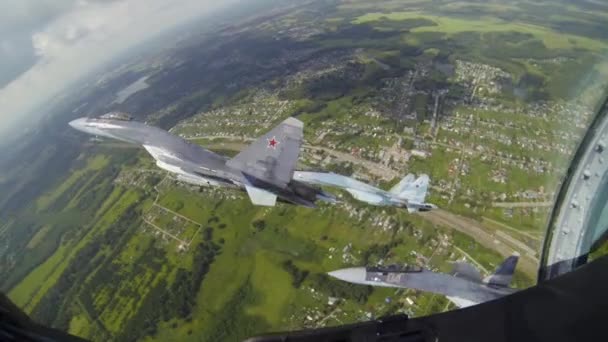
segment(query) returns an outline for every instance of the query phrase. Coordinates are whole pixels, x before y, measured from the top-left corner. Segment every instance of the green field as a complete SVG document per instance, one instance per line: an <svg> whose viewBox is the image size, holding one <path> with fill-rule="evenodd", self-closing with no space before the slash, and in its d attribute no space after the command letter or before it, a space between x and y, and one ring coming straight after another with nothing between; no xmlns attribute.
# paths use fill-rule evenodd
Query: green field
<svg viewBox="0 0 608 342"><path fill-rule="evenodd" d="M49 204L57 200L58 197L62 195L65 191L71 187L81 178L88 174L86 172L97 171L106 166L109 161L106 156L102 155L94 156L87 160L87 167L79 170L75 170L66 181L63 182L59 188L54 190L51 194L46 194L44 195L36 201L36 205L39 210L42 210L48 207Z"/></svg>
<svg viewBox="0 0 608 342"><path fill-rule="evenodd" d="M172 328L170 323L158 333L157 340L163 340L175 335L186 339L188 331L209 331L214 333L208 336L230 340L236 340L256 331L260 328L279 329L287 323L283 318L294 310L301 311L305 306L295 310L299 302L320 305L319 301L308 296L305 290L292 288L289 275L280 266L282 260L294 260L298 266L315 273L322 272L344 266L342 262L327 257L327 250L333 246L343 247L350 242L355 250L362 250L375 243L381 244L397 236L390 232L385 233L364 228L360 222L352 222L338 211L330 211L326 207L323 212L287 207L272 209L260 209L252 207L245 199L234 203L216 205L213 210L187 192L176 192L186 203L198 203L197 219L203 223L215 215L227 226L223 229L213 228L214 239L225 239L221 253L213 265L196 301L204 304L194 312L191 322L180 322L177 328ZM411 249L429 250L411 239L403 239L406 243L394 249L394 260L404 260ZM236 323L231 321L231 315L238 315L236 322L246 324L236 335L217 335L218 330L227 332L236 329ZM383 295L370 297L367 305L381 306L383 298L395 291L380 291ZM267 223L263 231L256 231L250 222L261 219ZM235 203L240 209L237 215L228 215ZM192 210L185 205L180 212L185 215ZM162 198L173 198L176 191L172 191ZM230 311L233 305L240 307L238 311ZM415 311L424 312L429 307L425 306ZM286 221L293 222L287 227L281 223ZM347 315L352 319L356 317L354 312ZM493 257L494 265L499 258ZM422 227L426 230L432 227ZM488 259L483 257L482 262Z"/></svg>
<svg viewBox="0 0 608 342"><path fill-rule="evenodd" d="M58 250L54 252L52 256L34 270L16 286L9 294L16 304L22 307L27 311L31 310L53 285L79 250L88 243L105 229L115 222L118 216L133 203L138 200L137 194L133 193L127 193L118 200L112 197L108 198L109 208L104 212L107 213L98 220L98 225L88 232L83 239L76 244L71 246L65 245L60 246Z"/></svg>
<svg viewBox="0 0 608 342"><path fill-rule="evenodd" d="M558 33L539 26L521 23L504 21L492 18L485 18L478 21L428 15L418 12L392 12L390 13L368 13L353 20L353 23L359 24L368 23L374 23L385 20L400 21L415 19L425 19L435 23L433 25L414 28L412 32L443 32L449 34L454 34L462 32L515 32L528 33L542 40L548 48L555 49L567 49L575 47L587 48L594 50L599 50L607 47L606 43L584 37Z"/></svg>
<svg viewBox="0 0 608 342"><path fill-rule="evenodd" d="M192 339L204 337L211 340L239 340L250 335L287 326L295 328L311 323L302 317L303 312L322 312L333 308L326 303L328 294L311 292L318 284L318 276L333 269L360 263L363 254L370 253L377 260L383 256L367 252L394 240L402 241L391 249L390 258L396 262L413 261L410 254L412 250L429 255L434 252L428 241L436 239L437 229L421 221L411 222L412 216L399 214L392 224L409 229L380 231L369 223L381 210L362 207L356 210L367 211L362 220L350 218L346 211L326 206L313 210L284 205L271 209L253 207L242 193L231 191L206 190L194 192L168 182L163 187L157 203L203 225L187 251L179 251L174 243L140 221L133 213L151 210L148 199L141 192L115 187L98 206L92 222L85 226L81 238L64 243L43 263L28 275L8 293L16 303L43 321L49 318L41 316L47 306L59 303L61 317L66 314L65 328L83 337L153 335L145 340ZM337 318L321 319L323 326L365 319L364 313L370 311L375 315L399 309L418 314L433 312L447 307L446 300L423 294L408 294L417 304L409 308L404 303L387 307L383 301L387 297L403 298L390 289L375 290L364 303L347 297L340 304L342 314ZM183 292L171 290L188 284L177 279L179 270L194 272L199 265L194 262L198 244L217 245L219 249L199 287ZM183 298L192 306L187 316L171 316L158 321L156 328L142 326L142 314L155 312L163 306L177 301L182 292L193 297ZM283 264L289 260L309 275L297 287L292 284L294 280ZM172 224L172 214L158 209L158 226ZM439 256L449 250L436 254L432 261L436 267L447 268L446 259ZM74 269L75 265L82 262L83 255L89 255L90 261L84 269ZM348 246L352 261L342 260L342 250ZM69 273L80 280L70 284L64 282ZM417 238L411 236L414 225L423 234ZM164 302L162 292L177 296ZM71 191L70 187L60 184L58 191ZM30 242L34 244L41 238L37 233ZM236 196L236 200L225 199L227 195ZM479 262L487 263L485 253ZM144 331L132 332L138 327Z"/></svg>

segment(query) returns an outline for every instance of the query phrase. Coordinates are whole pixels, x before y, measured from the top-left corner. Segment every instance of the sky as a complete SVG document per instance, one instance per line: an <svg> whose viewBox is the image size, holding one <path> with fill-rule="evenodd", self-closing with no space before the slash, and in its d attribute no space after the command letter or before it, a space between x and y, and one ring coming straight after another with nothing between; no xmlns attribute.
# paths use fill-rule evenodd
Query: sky
<svg viewBox="0 0 608 342"><path fill-rule="evenodd" d="M54 96L85 73L125 52L128 48L159 33L225 5L227 1L199 0L19 0L15 1L0 1L0 133L21 120L29 112Z"/></svg>

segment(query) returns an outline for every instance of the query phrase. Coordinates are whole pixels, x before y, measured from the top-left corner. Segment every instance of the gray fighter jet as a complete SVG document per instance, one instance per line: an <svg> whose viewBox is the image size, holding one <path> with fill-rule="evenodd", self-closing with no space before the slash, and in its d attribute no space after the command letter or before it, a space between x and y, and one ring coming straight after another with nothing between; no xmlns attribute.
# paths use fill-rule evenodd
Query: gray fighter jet
<svg viewBox="0 0 608 342"><path fill-rule="evenodd" d="M518 259L518 255L511 255L496 269L495 273L483 279L477 269L468 263L464 262L458 262L454 264L454 268L451 274L439 273L417 266L401 266L397 265L370 267L359 267L342 269L327 273L332 277L352 283L366 285L388 287L407 288L444 295L458 307L465 307L489 301L518 291L509 287Z"/></svg>
<svg viewBox="0 0 608 342"><path fill-rule="evenodd" d="M333 196L319 189L291 179L299 156L303 133L303 123L295 118L288 118L265 135L258 139L232 159L214 153L159 128L132 120L128 113L112 112L97 118L79 118L68 123L75 129L97 136L107 137L143 146L156 161L157 166L177 175L179 180L197 185L224 186L245 189L254 205L274 206L278 199L286 202L313 208L316 200L336 201Z"/></svg>
<svg viewBox="0 0 608 342"><path fill-rule="evenodd" d="M348 192L356 199L373 205L382 206L394 206L405 208L410 212L427 211L438 208L433 204L424 202L426 197L430 180L428 176L424 174L416 179L414 175L409 174L405 177L396 185L388 191L385 191L350 177L332 173L297 171L294 174L294 179L308 184L338 187Z"/></svg>

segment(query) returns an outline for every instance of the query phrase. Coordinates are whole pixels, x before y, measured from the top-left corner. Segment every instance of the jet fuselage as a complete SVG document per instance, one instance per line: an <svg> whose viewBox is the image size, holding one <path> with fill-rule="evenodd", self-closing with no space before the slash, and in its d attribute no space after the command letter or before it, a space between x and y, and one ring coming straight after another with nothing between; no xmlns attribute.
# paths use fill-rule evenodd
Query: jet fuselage
<svg viewBox="0 0 608 342"><path fill-rule="evenodd" d="M243 176L226 166L227 158L219 155L159 128L135 121L127 121L98 118L80 118L70 122L70 126L80 131L90 134L114 139L142 146L156 161L158 167L175 174L196 179L209 177L210 183L223 182L237 185L243 182Z"/></svg>
<svg viewBox="0 0 608 342"><path fill-rule="evenodd" d="M336 187L340 188L348 192L356 199L363 202L377 206L392 206L402 208L406 208L411 212L416 211L425 212L438 208L434 204L428 203L403 196L383 190L360 181L354 178L332 173L301 171L296 171L293 178L307 184Z"/></svg>
<svg viewBox="0 0 608 342"><path fill-rule="evenodd" d="M358 267L336 270L328 274L340 280L358 284L384 287L407 288L444 295L455 302L464 302L469 305L476 304L499 298L517 291L506 287L497 287L444 273L433 272L424 268L416 267L405 270L388 271L374 268Z"/></svg>
<svg viewBox="0 0 608 342"><path fill-rule="evenodd" d="M254 186L277 195L280 200L305 206L312 207L317 199L324 199L325 194L320 190L294 180L290 181L285 187L280 187L248 175L244 172L233 168L227 165L228 158L217 154L159 128L135 121L102 118L80 118L69 122L70 126L80 131L90 134L115 139L134 144L141 145L156 161L158 167L177 175L178 180L197 185L206 185L236 187L243 189L247 186ZM331 199L329 195L326 199Z"/></svg>

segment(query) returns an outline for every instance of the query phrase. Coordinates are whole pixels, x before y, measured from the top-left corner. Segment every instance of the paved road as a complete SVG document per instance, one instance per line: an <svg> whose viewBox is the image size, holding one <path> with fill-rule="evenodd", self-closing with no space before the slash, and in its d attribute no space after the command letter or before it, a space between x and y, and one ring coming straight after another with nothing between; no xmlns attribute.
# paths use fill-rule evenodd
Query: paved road
<svg viewBox="0 0 608 342"><path fill-rule="evenodd" d="M329 148L309 145L303 145L303 150L322 151L332 156L341 162L348 162L362 166L366 168L368 172L383 179L388 180L402 176L400 173L386 166L370 161L356 157L349 153L334 150ZM226 149L239 151L246 147L246 143L232 142L223 142L221 143L208 144L204 146L209 149ZM239 138L237 137L221 136L223 137L215 137L215 139L224 139ZM190 138L188 139L195 140L200 138Z"/></svg>
<svg viewBox="0 0 608 342"><path fill-rule="evenodd" d="M508 208L522 208L543 207L551 207L554 203L546 201L548 202L493 202L492 205L493 207Z"/></svg>
<svg viewBox="0 0 608 342"><path fill-rule="evenodd" d="M391 180L380 172L387 172L391 175L401 176L397 171L383 165L379 164L355 157L348 153L334 150L327 148L304 144L303 148L321 149L335 156L344 161L350 161L354 159L358 163L363 163L368 162L373 164L373 168L369 171L385 179ZM196 136L184 137L188 140L217 140L222 139L236 141L221 143L218 145L206 145L207 148L214 148L221 149L223 145L228 146L239 147L238 150L242 150L246 145L244 142L254 141L255 139L238 136L227 135L217 136L211 136L205 135L201 136ZM439 142L432 142L431 144L451 149L451 150L469 154L479 154L480 152L472 148L461 147ZM506 161L518 161L518 160L500 156L495 154L490 154L495 158ZM413 136L407 136L394 134L394 136L413 141L417 138Z"/></svg>
<svg viewBox="0 0 608 342"><path fill-rule="evenodd" d="M491 233L484 229L482 225L477 221L450 213L442 209L438 209L429 212L421 213L419 215L435 224L453 229L463 233L471 237L477 242L483 246L497 252L505 258L516 252L520 253L520 258L518 268L534 280L536 279L539 263L538 259L528 254L528 251L512 245L511 241L504 240L505 238Z"/></svg>
<svg viewBox="0 0 608 342"><path fill-rule="evenodd" d="M498 226L502 229L506 229L510 231L513 231L514 233L522 235L530 239L539 241L543 232L530 233L520 230L514 228L503 223L486 217L482 217L482 221L486 221L494 225Z"/></svg>
<svg viewBox="0 0 608 342"><path fill-rule="evenodd" d="M506 242L512 246L515 247L520 251L522 251L526 254L534 258L537 258L537 251L524 243L516 239L510 235L501 230L497 230L494 236Z"/></svg>
<svg viewBox="0 0 608 342"><path fill-rule="evenodd" d="M365 167L370 173L375 175L383 179L388 180L402 176L401 174L394 170L390 168L377 163L356 157L351 154L334 150L328 148L308 145L303 145L304 149L320 151L323 151L331 155L337 159L343 162L348 162Z"/></svg>

